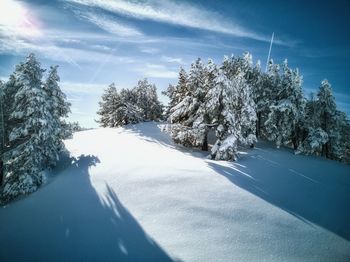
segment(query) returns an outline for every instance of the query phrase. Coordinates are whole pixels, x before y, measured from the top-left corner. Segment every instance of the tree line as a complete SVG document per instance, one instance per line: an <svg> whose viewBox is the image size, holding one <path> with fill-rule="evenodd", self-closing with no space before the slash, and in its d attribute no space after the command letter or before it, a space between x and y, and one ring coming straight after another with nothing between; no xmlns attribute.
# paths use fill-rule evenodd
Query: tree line
<svg viewBox="0 0 350 262"><path fill-rule="evenodd" d="M144 121L159 121L162 117L163 107L158 99L156 86L154 84L150 84L147 79L138 81L135 87L131 89L126 89L124 88L118 91L114 83L113 83L105 90L99 103L100 108L98 112L99 118L97 121L101 127L116 127L129 124L135 124Z"/></svg>
<svg viewBox="0 0 350 262"><path fill-rule="evenodd" d="M237 158L238 146L252 146L255 141L260 138L275 142L278 147L282 145L293 147L296 153L313 154L350 163L350 124L346 114L337 109L331 86L327 80L322 81L317 93L308 98L303 95L302 84L302 76L297 69L290 68L286 59L282 64L277 64L270 60L268 64L267 72L262 72L259 60L255 65L250 53L245 53L242 57L238 56L225 57L221 65L217 65L210 59L205 65L200 58L193 63L188 73L182 68L179 73L177 85L170 85L164 93L169 97L169 104L166 110L167 119L169 124L167 129L175 142L192 147L198 147L204 150L208 150L208 130L215 130L216 141L211 150L211 159L224 160L233 160Z"/></svg>
<svg viewBox="0 0 350 262"><path fill-rule="evenodd" d="M293 147L296 153L313 154L350 163L350 124L346 114L337 109L331 86L327 79L321 82L318 92L307 98L303 95L302 84L302 76L297 69L290 68L286 59L281 65L269 60L267 72L262 72L259 61L254 65L250 53L245 53L242 57L238 56L225 57L221 65L216 65L211 59L205 64L199 57L192 65L188 72L180 68L177 85L171 85L162 93L169 97L169 103L165 110L158 99L156 87L146 79L140 80L134 88L118 90L113 83L106 89L99 104L98 123L103 127L115 127L143 121L155 121L166 119L168 123L167 129L174 141L189 147L197 147L208 151L208 132L214 130L216 141L211 148L211 158L218 160L236 160L239 146L252 146L260 138L275 142L278 147L282 145ZM42 171L55 165L59 158L60 152L64 150L63 140L69 138L74 130L81 129L77 123L69 124L65 120L70 111L70 105L59 86L58 66L52 66L44 78L44 70L33 54L30 54L25 61L19 64L6 82L0 82L0 202L6 202L22 194L27 194L36 190L43 182Z"/></svg>
<svg viewBox="0 0 350 262"><path fill-rule="evenodd" d="M0 82L0 135L1 139L0 144L0 202L6 202L20 195L27 194L33 192L43 183L43 178L42 171L55 165L59 158L59 154L64 148L63 140L71 136L71 127L64 120L70 111L70 103L68 103L65 95L59 87L59 83L60 79L57 70L58 66L52 66L48 72L47 77L43 80L43 75L45 71L41 66L34 54L30 54L25 61L16 66L15 70L10 76L7 82Z"/></svg>

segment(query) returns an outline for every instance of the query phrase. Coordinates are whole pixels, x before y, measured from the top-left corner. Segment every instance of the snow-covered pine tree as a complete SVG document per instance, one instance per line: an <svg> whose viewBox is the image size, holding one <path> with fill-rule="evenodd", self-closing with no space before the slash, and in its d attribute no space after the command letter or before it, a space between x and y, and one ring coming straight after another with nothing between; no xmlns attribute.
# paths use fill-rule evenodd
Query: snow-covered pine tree
<svg viewBox="0 0 350 262"><path fill-rule="evenodd" d="M339 160L340 160L346 163L350 164L350 121L347 115L343 112L338 111L337 116L338 114L338 119L340 134L340 140L337 144L341 146L341 154L339 158Z"/></svg>
<svg viewBox="0 0 350 262"><path fill-rule="evenodd" d="M202 138L201 147L202 151L208 151L208 132L212 122L211 117L211 111L209 107L211 105L209 93L215 88L217 84L219 71L215 63L210 59L209 59L203 71L204 73L203 77L204 77L202 92L198 97L199 105L197 111L195 112L194 119L195 119L192 126L193 131L198 134L197 136Z"/></svg>
<svg viewBox="0 0 350 262"><path fill-rule="evenodd" d="M133 91L131 90L126 89L122 89L118 95L117 93L117 101L116 108L114 112L114 127L119 126L130 124L135 124L144 121L143 114L144 116L143 112L136 104L137 99Z"/></svg>
<svg viewBox="0 0 350 262"><path fill-rule="evenodd" d="M184 98L189 95L188 79L188 75L185 70L185 69L181 67L179 73L178 82L175 88L174 102L174 106L178 104L179 102L183 101Z"/></svg>
<svg viewBox="0 0 350 262"><path fill-rule="evenodd" d="M349 148L349 144L348 140L350 131L349 130L349 121L346 116L346 114L336 109L335 99L332 93L332 89L330 84L327 80L323 80L316 97L314 96L307 102L304 126L304 140L298 149L298 153L323 155L328 158L335 159L347 162L347 149Z"/></svg>
<svg viewBox="0 0 350 262"><path fill-rule="evenodd" d="M2 93L1 91L2 99L2 109L1 107L2 113L2 138L1 138L3 146L2 149L2 167L3 177L2 181L4 184L5 180L5 175L4 156L6 152L10 149L9 146L9 138L10 126L11 120L10 122L9 117L10 115L13 110L14 100L16 92L17 92L18 86L15 85L15 79L14 74L11 74L8 81L4 82L2 85Z"/></svg>
<svg viewBox="0 0 350 262"><path fill-rule="evenodd" d="M161 119L162 115L162 106L158 99L158 98L155 85L150 84L147 79L139 80L137 86L132 89L132 91L136 99L136 104L141 111L143 120L146 121L150 121L157 120Z"/></svg>
<svg viewBox="0 0 350 262"><path fill-rule="evenodd" d="M67 101L66 95L62 91L59 85L60 78L59 77L57 71L58 66L51 66L46 80L43 87L47 94L49 99L48 103L50 107L51 119L49 124L53 131L50 135L46 141L47 152L49 153L47 157L48 159L48 166L56 165L55 164L58 158L59 153L64 149L64 145L62 140L71 137L72 133L64 119L64 118L68 117L70 110L70 105Z"/></svg>
<svg viewBox="0 0 350 262"><path fill-rule="evenodd" d="M344 161L346 158L346 150L349 142L348 137L349 139L348 121L347 117L345 113L338 110L336 110L335 113L335 118L332 126L331 127L332 132L331 130L329 137L329 141L331 142L330 155L330 159L335 159L340 161Z"/></svg>
<svg viewBox="0 0 350 262"><path fill-rule="evenodd" d="M256 127L256 137L265 137L265 128L264 123L267 119L268 114L271 103L272 90L271 89L272 83L271 85L270 79L267 74L263 73L261 69L260 61L258 61L251 71L250 76L247 82L251 85L254 101L256 105L256 112L257 116Z"/></svg>
<svg viewBox="0 0 350 262"><path fill-rule="evenodd" d="M4 97L4 84L1 79L0 82L0 188L3 184L4 175L3 166L3 157L5 146L5 131L4 112L4 101L3 103Z"/></svg>
<svg viewBox="0 0 350 262"><path fill-rule="evenodd" d="M102 127L111 127L115 126L115 112L118 106L117 103L119 102L118 99L118 95L117 90L114 83L113 83L109 85L109 86L104 92L102 95L101 100L99 103L100 110L96 113L100 116L97 121L100 125Z"/></svg>
<svg viewBox="0 0 350 262"><path fill-rule="evenodd" d="M297 153L310 154L314 154L318 155L321 154L321 150L323 145L328 141L328 135L320 126L320 113L318 107L317 97L312 93L309 100L307 100L305 108L305 112L303 120L301 142L298 147Z"/></svg>
<svg viewBox="0 0 350 262"><path fill-rule="evenodd" d="M14 102L12 106L12 111L9 117L9 150L4 154L5 164L5 184L2 196L3 200L8 200L20 194L24 194L32 192L42 183L42 177L40 174L47 160L47 148L45 144L48 138L54 131L50 123L52 116L50 111L49 98L43 87L41 79L44 70L40 68L40 64L36 59L34 54L30 54L27 58L25 62L17 66L14 74L15 84L17 91L14 97Z"/></svg>
<svg viewBox="0 0 350 262"><path fill-rule="evenodd" d="M321 85L319 91L317 94L318 99L317 104L317 109L320 115L320 126L328 135L328 141L322 145L322 155L328 158L332 158L334 150L333 149L335 143L338 136L336 126L337 126L336 119L336 106L335 99L332 93L332 89L330 83L326 79L321 82Z"/></svg>
<svg viewBox="0 0 350 262"><path fill-rule="evenodd" d="M174 90L174 94L172 94L173 101L173 105L169 110L170 116L169 114L168 122L172 124L183 124L185 120L189 118L189 113L190 115L191 111L189 107L190 103L192 100L192 94L189 89L188 82L188 77L185 70L181 68L179 73L178 82Z"/></svg>
<svg viewBox="0 0 350 262"><path fill-rule="evenodd" d="M288 67L287 60L285 60L282 66L282 77L278 77L277 67L270 67L274 70L270 73L270 77L275 78L271 82L273 86L272 90L276 91L273 104L270 107L268 118L265 123L267 132L268 139L274 141L278 147L282 144L288 145L286 144L292 143L295 149L297 149L299 141L300 128L305 102L301 91L302 78L297 70L294 71Z"/></svg>
<svg viewBox="0 0 350 262"><path fill-rule="evenodd" d="M170 84L166 90L161 93L169 98L169 102L167 108L166 114L166 118L169 122L173 122L170 118L171 113L174 111L175 106L176 106L182 101L186 98L185 97L189 95L188 84L188 77L186 72L181 66L179 73L177 86L174 86Z"/></svg>
<svg viewBox="0 0 350 262"><path fill-rule="evenodd" d="M209 116L206 105L208 90L212 87L216 77L216 66L210 59L206 67L199 57L194 63L192 63L188 78L187 78L184 70L180 69L179 80L176 90L177 91L178 103L174 107L170 109L170 113L169 122L172 124L171 129L171 135L175 142L188 146L200 147L204 150L208 150L207 139L207 125L209 122Z"/></svg>
<svg viewBox="0 0 350 262"><path fill-rule="evenodd" d="M88 129L83 127L78 123L80 122L70 122L69 121L68 126L72 133L81 131L88 130Z"/></svg>
<svg viewBox="0 0 350 262"><path fill-rule="evenodd" d="M164 91L162 91L162 95L164 95L168 97L169 99L169 101L166 107L166 109L164 113L165 119L168 119L170 115L170 111L176 104L176 86L169 84L166 90Z"/></svg>
<svg viewBox="0 0 350 262"><path fill-rule="evenodd" d="M154 85L149 85L148 88L147 97L149 101L148 114L147 112L148 118L147 120L153 121L157 121L161 119L162 119L163 111L163 106L160 102L158 98L157 90L155 85L153 84Z"/></svg>
<svg viewBox="0 0 350 262"><path fill-rule="evenodd" d="M149 107L150 107L148 95L148 88L149 84L147 79L142 79L144 80L139 80L136 86L132 89L132 93L133 93L136 100L136 104L141 111L141 116L143 120L147 120L149 117Z"/></svg>
<svg viewBox="0 0 350 262"><path fill-rule="evenodd" d="M239 144L244 145L250 145L256 141L255 131L256 125L256 116L255 105L251 88L245 77L245 72L240 70L241 65L245 71L246 69L244 63L237 62L235 57L227 58L226 56L221 69L220 80L210 94L212 105L211 107L216 115L212 121L217 123L216 135L217 140L211 151L211 158L218 160L235 160L237 156L237 148Z"/></svg>

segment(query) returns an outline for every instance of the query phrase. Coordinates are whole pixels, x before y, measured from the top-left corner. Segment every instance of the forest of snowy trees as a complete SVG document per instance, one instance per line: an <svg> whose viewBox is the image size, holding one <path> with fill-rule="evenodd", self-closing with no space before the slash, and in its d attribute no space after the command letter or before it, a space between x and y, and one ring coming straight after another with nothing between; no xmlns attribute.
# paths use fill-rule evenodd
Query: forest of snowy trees
<svg viewBox="0 0 350 262"><path fill-rule="evenodd" d="M136 86L130 90L126 89L117 90L113 82L104 92L102 96L102 101L99 102L100 110L96 113L100 116L97 121L101 127L115 127L129 124L133 124L145 121L157 121L161 119L163 108L161 103L159 102L155 85L149 84L147 78L143 80L140 80Z"/></svg>
<svg viewBox="0 0 350 262"><path fill-rule="evenodd" d="M350 123L346 114L337 109L331 86L327 79L321 82L318 92L306 99L302 89L302 77L298 70L290 68L286 60L281 64L276 64L270 60L266 72L261 71L260 63L253 64L252 56L246 52L243 57L237 56L225 57L221 65L217 65L211 60L204 64L199 57L192 65L188 72L181 68L176 86L171 85L162 93L169 97L169 103L163 113L163 106L158 99L156 87L146 79L140 80L134 88L117 90L113 82L105 91L100 102L97 121L101 127L116 127L146 121L167 120L166 130L175 142L188 147L196 147L206 151L211 150L210 157L216 160L237 160L238 147L245 146L253 147L258 138L273 141L278 148L282 145L293 148L297 153L318 155L344 162L350 163ZM68 124L65 119L70 111L70 105L60 87L57 66L51 67L44 78L44 70L33 54L29 54L25 62L19 64L6 82L0 82L0 202L4 203L18 196L35 191L43 182L42 171L55 165L59 158L59 154L64 148L63 140L69 138L74 130L82 130L78 123ZM208 136L210 132L215 133L215 144L209 145Z"/></svg>
<svg viewBox="0 0 350 262"><path fill-rule="evenodd" d="M280 65L269 61L266 73L262 71L259 62L254 65L250 53L245 53L243 57L235 56L225 57L221 65L217 67L211 59L205 65L200 58L192 64L188 73L182 68L179 73L177 86L170 85L164 93L169 97L169 104L166 113L169 124L167 130L175 142L192 147L198 147L204 150L208 150L208 130L215 130L216 141L211 150L211 158L218 160L236 160L238 146L252 146L258 137L275 142L278 147L282 145L293 147L296 153L314 154L349 163L350 157L350 124L346 114L337 109L331 86L327 80L322 81L318 92L308 99L304 97L302 89L302 77L297 69L290 68L286 60Z"/></svg>
<svg viewBox="0 0 350 262"><path fill-rule="evenodd" d="M98 121L102 127L114 127L146 121L159 120L165 115L168 123L166 130L171 136L175 142L188 147L196 147L206 151L209 150L208 135L209 131L215 131L216 141L211 148L211 158L218 160L236 160L238 146L248 146L253 147L258 138L266 139L275 142L278 148L282 145L291 147L298 153L319 155L348 163L350 159L350 123L345 113L337 110L335 101L330 84L327 80L323 80L317 94L312 94L310 98L304 97L302 86L302 77L298 70L290 68L286 60L281 64L275 64L272 60L268 62L267 72L262 72L259 61L254 66L251 54L246 53L241 57L237 56L225 57L222 63L219 67L210 59L205 65L200 58L193 63L188 73L182 67L179 73L178 82L175 86L171 85L162 93L169 97L169 103L163 115L162 106L158 99L155 85L149 84L146 79L138 82L137 86L130 90L126 89L117 90L113 83L104 92L98 113L100 117Z"/></svg>
<svg viewBox="0 0 350 262"><path fill-rule="evenodd" d="M64 148L63 140L71 136L71 126L64 121L70 111L70 105L67 101L65 94L60 90L59 83L60 80L57 71L57 66L51 67L45 79L42 78L45 71L37 60L34 54L30 54L25 61L16 66L14 73L10 76L8 81L0 83L0 97L1 101L0 116L0 149L0 202L6 202L20 195L31 193L37 189L43 182L42 170L55 165L59 158L59 154Z"/></svg>

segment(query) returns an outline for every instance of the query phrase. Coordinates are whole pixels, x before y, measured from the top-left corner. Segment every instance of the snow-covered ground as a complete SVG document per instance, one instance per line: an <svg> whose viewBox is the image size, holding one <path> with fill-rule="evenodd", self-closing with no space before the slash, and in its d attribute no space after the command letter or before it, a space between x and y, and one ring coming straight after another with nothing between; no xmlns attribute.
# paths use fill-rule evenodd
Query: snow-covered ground
<svg viewBox="0 0 350 262"><path fill-rule="evenodd" d="M161 133L156 123L144 123L125 128L92 130L76 133L73 139L65 142L72 158L66 157L50 175L47 185L34 194L0 209L0 261L247 261L350 261L350 166L316 157L296 156L288 149L276 149L268 143L259 143L256 149L246 151L236 163L207 160L203 153L189 150L175 146L166 134Z"/></svg>

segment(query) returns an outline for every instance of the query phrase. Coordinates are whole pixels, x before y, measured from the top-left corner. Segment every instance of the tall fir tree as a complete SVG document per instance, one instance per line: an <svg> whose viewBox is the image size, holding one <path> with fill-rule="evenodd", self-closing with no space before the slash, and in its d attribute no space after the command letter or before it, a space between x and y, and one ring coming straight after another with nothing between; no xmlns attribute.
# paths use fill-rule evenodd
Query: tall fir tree
<svg viewBox="0 0 350 262"><path fill-rule="evenodd" d="M208 125L210 121L210 114L207 107L207 98L209 91L215 84L217 76L217 69L213 61L209 60L207 65L204 65L201 59L197 59L191 66L188 77L186 75L183 69L180 70L178 85L177 85L176 90L178 101L174 107L170 109L170 114L169 121L172 125L171 130L171 137L177 142L187 146L199 147L203 150L208 150L208 140L207 142Z"/></svg>
<svg viewBox="0 0 350 262"><path fill-rule="evenodd" d="M119 103L116 109L115 113L116 119L115 117L116 122L115 122L114 126L120 126L130 124L135 124L146 120L144 119L143 118L143 111L137 106L136 101L137 101L135 95L132 90L124 89L120 90L120 94L118 99Z"/></svg>
<svg viewBox="0 0 350 262"><path fill-rule="evenodd" d="M44 71L35 57L34 54L30 54L25 62L17 66L14 74L15 82L14 84L17 91L14 96L14 101L11 114L9 116L9 150L4 154L5 164L5 185L2 196L6 199L10 199L20 194L24 194L32 192L42 183L42 177L40 173L45 167L47 161L48 149L46 142L54 131L52 126L50 125L52 117L49 103L50 99L42 84L42 75Z"/></svg>
<svg viewBox="0 0 350 262"><path fill-rule="evenodd" d="M274 141L278 147L283 144L286 145L293 144L295 150L298 148L300 129L303 115L304 105L305 102L301 91L302 78L299 74L298 70L294 71L288 67L287 60L285 60L282 66L282 74L280 78L276 67L271 67L270 78L277 78L271 81L275 86L271 89L276 91L274 97L274 101L270 107L270 111L267 119L265 123L268 139Z"/></svg>
<svg viewBox="0 0 350 262"><path fill-rule="evenodd" d="M297 153L309 154L313 154L320 155L322 147L328 140L328 135L320 126L320 113L318 109L318 103L317 98L314 93L311 93L309 100L308 99L306 103L301 135L301 142L298 147Z"/></svg>
<svg viewBox="0 0 350 262"><path fill-rule="evenodd" d="M224 62L223 73L215 91L213 92L216 96L213 97L214 104L216 109L212 110L218 115L215 118L217 122L216 134L217 140L211 151L211 158L218 160L235 160L237 157L237 153L238 145L252 145L256 140L255 132L256 124L256 117L255 106L250 85L246 81L244 73L239 70L232 70L229 63ZM229 75L233 72L236 75Z"/></svg>
<svg viewBox="0 0 350 262"><path fill-rule="evenodd" d="M334 144L336 137L336 106L335 99L332 93L332 88L329 82L325 78L321 83L318 94L317 93L318 100L317 105L317 109L320 115L320 127L327 133L328 137L328 141L322 145L322 155L328 158L332 158L332 148Z"/></svg>
<svg viewBox="0 0 350 262"><path fill-rule="evenodd" d="M100 125L102 127L111 127L115 126L116 119L115 118L115 112L118 107L118 103L120 103L120 99L118 96L117 90L114 83L112 83L104 92L99 103L100 108L98 112L97 113L100 117L97 121Z"/></svg>
<svg viewBox="0 0 350 262"><path fill-rule="evenodd" d="M48 149L48 153L47 158L48 166L55 164L59 157L59 153L64 149L64 145L62 140L68 138L72 136L71 130L65 120L70 112L70 104L67 100L66 95L62 91L59 85L60 79L57 70L58 66L51 66L47 78L43 86L43 88L47 94L49 100L48 103L50 108L50 112L51 116L49 125L50 125L53 131L48 138L46 142L46 146Z"/></svg>
<svg viewBox="0 0 350 262"><path fill-rule="evenodd" d="M5 128L4 109L4 84L0 79L0 188L2 187L4 180L3 160L3 156L5 149Z"/></svg>
<svg viewBox="0 0 350 262"><path fill-rule="evenodd" d="M157 120L161 119L162 115L162 106L158 99L157 93L155 85L150 84L147 79L139 80L137 86L132 89L132 91L134 95L136 100L136 104L141 111L142 113L142 118L146 121L150 121Z"/></svg>
<svg viewBox="0 0 350 262"><path fill-rule="evenodd" d="M169 101L166 107L164 114L165 119L168 119L170 115L170 111L176 104L176 86L169 84L166 90L162 91L162 95L167 96L169 99Z"/></svg>

